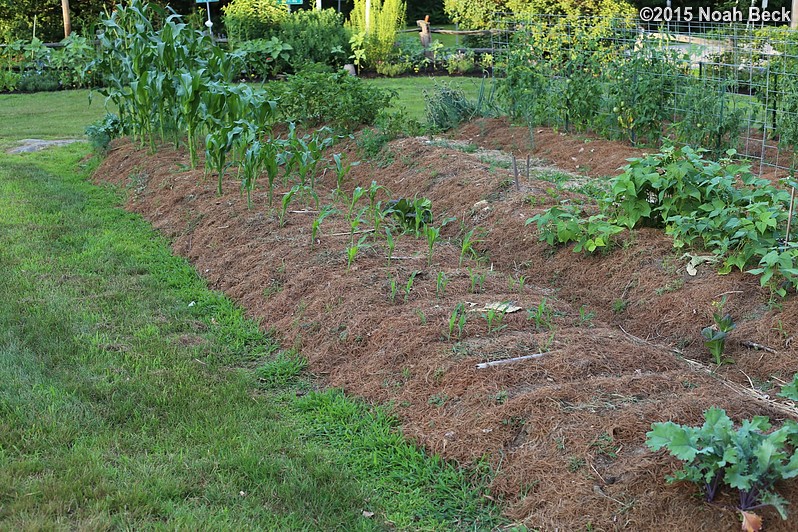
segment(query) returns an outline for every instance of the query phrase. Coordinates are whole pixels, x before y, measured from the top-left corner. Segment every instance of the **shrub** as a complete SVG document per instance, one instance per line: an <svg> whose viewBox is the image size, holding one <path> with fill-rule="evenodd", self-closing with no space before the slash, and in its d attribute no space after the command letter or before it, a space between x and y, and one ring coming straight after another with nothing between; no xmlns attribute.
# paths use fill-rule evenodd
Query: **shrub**
<svg viewBox="0 0 798 532"><path fill-rule="evenodd" d="M12 92L16 89L20 79L20 74L10 70L6 70L2 69L4 70L0 70L0 92Z"/></svg>
<svg viewBox="0 0 798 532"><path fill-rule="evenodd" d="M288 7L277 0L233 0L223 8L224 15L223 19L230 41L238 41L262 38L268 38L281 21L288 16Z"/></svg>
<svg viewBox="0 0 798 532"><path fill-rule="evenodd" d="M303 71L289 77L285 83L272 84L268 87L273 97L279 100L279 108L287 120L294 120L309 125L328 124L336 128L349 131L361 125L372 124L381 110L389 105L394 93L382 90L342 71L330 73Z"/></svg>
<svg viewBox="0 0 798 532"><path fill-rule="evenodd" d="M478 98L474 101L468 99L463 90L452 86L446 83L436 83L431 91L424 91L427 120L431 127L440 130L448 130L476 116L485 116L493 114L496 110L493 100L493 93L485 95L485 77L483 79Z"/></svg>
<svg viewBox="0 0 798 532"><path fill-rule="evenodd" d="M280 23L275 34L279 39L292 47L291 57L289 62L295 71L301 70L304 65L311 63L321 63L337 67L342 66L351 54L349 45L350 33L343 25L344 21L343 16L332 9L322 10L299 10L284 18Z"/></svg>
<svg viewBox="0 0 798 532"><path fill-rule="evenodd" d="M92 124L86 128L86 134L92 147L95 152L103 154L107 152L111 141L116 138L122 136L122 127L121 122L118 116L109 112L104 118Z"/></svg>
<svg viewBox="0 0 798 532"><path fill-rule="evenodd" d="M21 76L17 85L17 91L26 93L54 91L58 90L60 86L59 82L58 73L53 71L28 71Z"/></svg>

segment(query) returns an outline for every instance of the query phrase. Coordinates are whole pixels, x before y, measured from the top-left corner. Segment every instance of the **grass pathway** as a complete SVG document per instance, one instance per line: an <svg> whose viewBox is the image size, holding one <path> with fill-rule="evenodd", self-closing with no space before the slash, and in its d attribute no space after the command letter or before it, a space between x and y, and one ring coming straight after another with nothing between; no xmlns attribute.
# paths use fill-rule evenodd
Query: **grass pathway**
<svg viewBox="0 0 798 532"><path fill-rule="evenodd" d="M471 477L405 443L389 415L360 405L335 391L317 391L299 374L305 362L297 354L277 352L276 346L223 295L210 291L187 262L171 255L168 245L139 218L116 207L118 196L85 182L93 163L84 163L85 143L31 154L0 155L0 452L0 529L278 529L283 530L488 529L500 522L495 508L482 496L488 471L472 473Z"/></svg>

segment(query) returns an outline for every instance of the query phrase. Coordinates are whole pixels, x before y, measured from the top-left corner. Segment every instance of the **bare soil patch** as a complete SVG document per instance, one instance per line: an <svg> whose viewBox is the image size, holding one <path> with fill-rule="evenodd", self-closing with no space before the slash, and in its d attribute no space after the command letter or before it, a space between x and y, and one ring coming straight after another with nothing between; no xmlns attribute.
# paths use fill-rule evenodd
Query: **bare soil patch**
<svg viewBox="0 0 798 532"><path fill-rule="evenodd" d="M639 230L606 255L586 256L542 244L525 220L564 197L584 198L575 190L550 180L557 169L538 166L515 187L510 168L485 158L485 151L464 152L462 145L444 146L413 138L392 141L376 161L354 168L346 190L376 182L389 188L393 197L430 197L437 221L451 215L459 220L444 227L430 267L425 240L401 236L389 264L384 240L370 240L347 271L348 224L342 214L327 218L312 248L309 232L315 213L289 212L286 225L280 228L276 210L267 208L265 191L254 195L255 208L248 210L234 178L227 178L223 196L215 194L215 176L204 180L202 170L184 171L188 156L165 148L154 157L127 142L117 142L94 178L129 189L127 208L141 214L172 240L174 250L190 260L213 288L223 290L279 335L285 347L298 347L309 360L311 371L330 384L373 402L393 404L406 435L430 450L467 466L485 459L494 470L493 495L506 501L509 517L542 529L731 530L741 526L729 498L716 505L703 504L692 485L667 485L663 478L679 464L662 453L651 453L643 443L652 422L668 420L697 425L708 406L724 407L736 421L762 413L777 422L790 413L768 399L798 368L798 356L790 340L798 324L795 297L774 305L753 276L737 273L721 277L706 265L693 277L684 270L687 262L659 230ZM588 177L614 175L625 159L643 153L619 143L572 138L549 131L536 132L534 151L530 149L528 132L498 119L466 124L454 137L484 148L538 157ZM737 325L726 351L737 362L709 374L710 356L699 337L701 328L711 323L711 304L725 294ZM489 331L486 318L477 310L490 303L510 301L526 309L538 307L545 297L553 326L536 326L524 310L504 316L502 329ZM485 261L466 260L459 266L461 232L481 227L484 241L477 246ZM448 318L460 302L469 310L462 337L448 339ZM476 364L538 353L543 356L481 370ZM764 510L768 530L793 530L772 511ZM319 195L327 199L336 181L329 173L320 179ZM778 488L790 501L798 499L795 482ZM740 340L771 346L776 354L748 349ZM444 295L435 292L438 272L450 279ZM406 301L403 288L413 272L418 272ZM474 272L484 275L484 285L472 290ZM353 144L335 147L358 158ZM400 286L393 302L390 297L391 278ZM297 203L291 210L316 210L312 204Z"/></svg>

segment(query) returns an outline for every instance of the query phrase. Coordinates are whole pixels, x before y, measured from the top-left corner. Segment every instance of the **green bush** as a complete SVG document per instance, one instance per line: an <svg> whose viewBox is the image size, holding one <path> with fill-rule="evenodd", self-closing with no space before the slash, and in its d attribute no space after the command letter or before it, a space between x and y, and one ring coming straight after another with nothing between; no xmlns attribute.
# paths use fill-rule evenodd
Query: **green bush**
<svg viewBox="0 0 798 532"><path fill-rule="evenodd" d="M351 29L353 34L361 34L363 38L363 46L364 56L359 63L374 67L378 62L387 61L392 54L398 30L405 25L406 3L401 0L372 0L368 28L366 32L365 0L355 0L355 4L350 16L347 26Z"/></svg>
<svg viewBox="0 0 798 532"><path fill-rule="evenodd" d="M295 71L301 70L304 65L311 63L320 63L338 67L347 62L351 52L349 44L350 32L343 25L343 16L332 9L322 10L299 10L282 19L274 35L293 48L289 62Z"/></svg>
<svg viewBox="0 0 798 532"><path fill-rule="evenodd" d="M230 41L239 41L264 38L268 38L279 24L283 20L288 16L288 5L280 4L279 0L233 0L223 8L224 15L223 19Z"/></svg>
<svg viewBox="0 0 798 532"><path fill-rule="evenodd" d="M105 154L108 150L111 141L116 138L122 136L122 127L121 122L118 116L108 112L105 117L92 124L86 128L86 134L93 149L98 153Z"/></svg>
<svg viewBox="0 0 798 532"><path fill-rule="evenodd" d="M58 73L53 71L28 71L21 76L17 85L17 91L27 93L55 91L60 88Z"/></svg>
<svg viewBox="0 0 798 532"><path fill-rule="evenodd" d="M380 89L342 71L330 73L302 71L289 77L285 83L270 84L268 88L272 96L279 101L279 108L286 119L301 122L308 125L327 124L338 129L350 131L361 125L372 125L380 111L389 105L394 93Z"/></svg>
<svg viewBox="0 0 798 532"><path fill-rule="evenodd" d="M21 77L19 73L9 70L0 70L0 92L12 92L16 90L18 84Z"/></svg>

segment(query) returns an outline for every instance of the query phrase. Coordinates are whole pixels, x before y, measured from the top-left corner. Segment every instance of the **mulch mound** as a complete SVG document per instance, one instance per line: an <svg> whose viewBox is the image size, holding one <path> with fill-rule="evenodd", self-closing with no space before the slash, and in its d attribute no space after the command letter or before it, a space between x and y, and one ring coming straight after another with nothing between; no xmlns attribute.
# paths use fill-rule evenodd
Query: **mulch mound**
<svg viewBox="0 0 798 532"><path fill-rule="evenodd" d="M426 240L401 235L389 263L384 241L370 236L349 269L345 252L350 243L349 224L342 213L327 218L311 247L312 204L294 203L283 228L260 190L250 211L233 177L227 178L223 196L216 196L214 178L204 179L202 170L184 171L188 155L164 149L154 156L125 141L116 143L94 178L129 189L127 208L141 214L172 240L174 251L188 258L213 287L224 291L309 360L311 371L329 384L373 402L393 405L405 434L426 448L464 466L486 459L494 469L493 494L505 502L508 517L541 529L730 530L740 527L731 498L721 498L716 505L702 504L694 485L666 485L665 477L680 464L663 453L651 453L643 443L652 422L668 420L697 425L708 406L724 407L735 420L763 414L778 422L790 414L763 396L775 378L788 382L798 367L798 357L787 336L798 327L795 298L774 302L753 276L737 273L721 277L705 265L694 277L685 272L686 262L659 230L636 230L622 246L590 257L542 244L525 220L574 192L552 189L552 183L524 177L516 190L511 173L471 154L416 138L391 141L377 164L364 163L353 169L345 191L377 181L397 197L423 196L431 199L437 221L450 217L428 266ZM536 130L532 151L529 132L497 119L466 124L455 136L481 146L544 159L566 170L602 179L642 152L622 144L567 136L548 130ZM712 303L725 295L737 325L726 351L735 362L710 373L711 359L699 336L701 328L711 323ZM538 308L543 300L551 313L552 328L529 319L524 309L490 325L482 309L486 304L509 301L525 309ZM459 236L475 227L482 236L477 248L484 261L460 260ZM448 320L458 303L468 310L461 337L449 338ZM319 197L329 198L336 181L328 172L318 183ZM476 364L538 353L542 356L481 369ZM767 508L764 512L769 530L792 530ZM790 500L797 500L795 482L778 488ZM748 349L741 340L772 347L776 353ZM435 290L440 271L449 279L444 295ZM335 146L357 160L354 143ZM414 272L414 281L407 297L404 288ZM399 289L391 299L391 279Z"/></svg>

